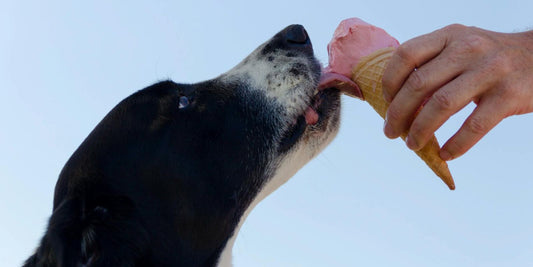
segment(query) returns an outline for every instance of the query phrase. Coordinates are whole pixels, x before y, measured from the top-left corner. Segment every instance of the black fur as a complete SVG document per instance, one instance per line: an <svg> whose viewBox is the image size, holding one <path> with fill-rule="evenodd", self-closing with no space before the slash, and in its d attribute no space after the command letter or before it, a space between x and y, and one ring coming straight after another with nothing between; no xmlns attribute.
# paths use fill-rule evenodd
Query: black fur
<svg viewBox="0 0 533 267"><path fill-rule="evenodd" d="M47 230L35 254L26 261L26 266L214 266L247 207L273 173L269 168L279 155L288 151L301 137L308 127L301 116L294 125L286 126L285 107L244 81L223 82L220 78L196 84L178 84L171 81L160 82L135 93L118 104L94 129L70 158L61 172L56 186L53 209ZM302 43L304 52L296 44L279 41L289 34L296 41L300 28L294 32L282 32L263 48L262 53L268 54L277 49L294 50L311 58L312 50L308 41ZM324 91L324 101L333 104L318 109L318 113L328 113L330 108L337 124L339 93L335 90ZM298 70L294 69L287 75L301 75L301 65Z"/></svg>

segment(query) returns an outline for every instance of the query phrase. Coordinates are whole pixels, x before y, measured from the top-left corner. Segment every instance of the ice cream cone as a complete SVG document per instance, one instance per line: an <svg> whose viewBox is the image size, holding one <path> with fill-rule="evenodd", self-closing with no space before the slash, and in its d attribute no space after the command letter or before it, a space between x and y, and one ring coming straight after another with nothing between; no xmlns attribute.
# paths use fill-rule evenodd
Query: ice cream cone
<svg viewBox="0 0 533 267"><path fill-rule="evenodd" d="M371 105L382 118L384 118L389 105L383 98L382 89L382 79L383 73L392 54L395 48L390 47L382 49L362 58L353 70L352 80L356 83L362 92L365 100ZM434 134L430 141L421 149L415 152L444 182L451 190L455 189L454 181L448 167L447 163L440 158L439 154L440 146ZM407 133L405 133L400 136L405 140Z"/></svg>

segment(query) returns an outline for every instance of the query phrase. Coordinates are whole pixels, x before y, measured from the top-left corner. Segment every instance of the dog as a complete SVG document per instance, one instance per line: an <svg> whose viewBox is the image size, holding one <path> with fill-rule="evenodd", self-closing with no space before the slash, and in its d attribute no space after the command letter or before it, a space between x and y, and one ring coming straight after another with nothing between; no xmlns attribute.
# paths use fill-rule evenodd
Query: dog
<svg viewBox="0 0 533 267"><path fill-rule="evenodd" d="M26 260L25 266L231 266L231 251L239 230L250 211L264 198L284 183L331 142L338 132L340 117L340 91L335 88L320 89L321 65L315 57L310 39L304 27L300 25L290 25L255 50L234 68L216 78L194 84L182 84L171 81L162 81L136 92L123 100L106 115L68 160L61 172L55 188L53 210L45 233L35 253Z"/></svg>

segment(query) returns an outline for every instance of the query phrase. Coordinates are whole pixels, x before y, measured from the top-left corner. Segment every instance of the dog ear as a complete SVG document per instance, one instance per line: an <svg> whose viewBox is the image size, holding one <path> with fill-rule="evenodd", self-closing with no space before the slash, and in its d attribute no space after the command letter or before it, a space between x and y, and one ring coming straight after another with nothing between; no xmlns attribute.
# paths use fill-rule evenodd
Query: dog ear
<svg viewBox="0 0 533 267"><path fill-rule="evenodd" d="M86 266L135 266L137 261L145 255L148 249L147 244L149 244L147 231L144 229L137 211L132 201L125 197L106 197L98 201L98 205L86 216L86 227L83 229L81 243L81 258Z"/></svg>
<svg viewBox="0 0 533 267"><path fill-rule="evenodd" d="M85 212L84 203L78 199L68 198L61 202L52 214L47 231L36 253L26 261L24 267L39 266L132 266L147 252L148 235L141 223L133 202L124 197L107 197L99 199L95 207Z"/></svg>
<svg viewBox="0 0 533 267"><path fill-rule="evenodd" d="M79 261L80 255L79 245L80 247L79 236L81 224L79 210L79 204L77 200L67 199L57 206L49 220L47 231L41 241L40 245L34 254L25 262L24 267L43 266L76 266Z"/></svg>

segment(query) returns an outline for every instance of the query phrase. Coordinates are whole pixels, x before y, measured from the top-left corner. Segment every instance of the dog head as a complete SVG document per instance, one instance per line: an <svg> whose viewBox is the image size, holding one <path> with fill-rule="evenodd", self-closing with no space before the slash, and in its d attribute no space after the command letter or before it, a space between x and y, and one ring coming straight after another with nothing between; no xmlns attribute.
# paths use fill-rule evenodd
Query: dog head
<svg viewBox="0 0 533 267"><path fill-rule="evenodd" d="M131 234L127 230L110 233L118 239L138 245L132 254L142 254L144 262L166 265L164 260L175 259L171 265L225 262L229 256L221 251L230 249L240 225L249 212L258 202L285 182L299 169L321 151L333 138L338 131L340 106L340 92L333 88L318 90L322 67L315 58L309 36L301 25L293 25L284 29L254 51L237 66L216 78L195 84L181 84L170 81L160 82L137 92L122 101L106 116L81 145L63 168L56 188L53 219L65 202L77 199L81 206L75 218L91 218L105 211L107 217L128 221L128 227L139 227L145 235ZM82 230L93 235L82 245L85 262L96 261L108 252L102 251L103 235L93 228ZM92 222L83 222L88 228Z"/></svg>

